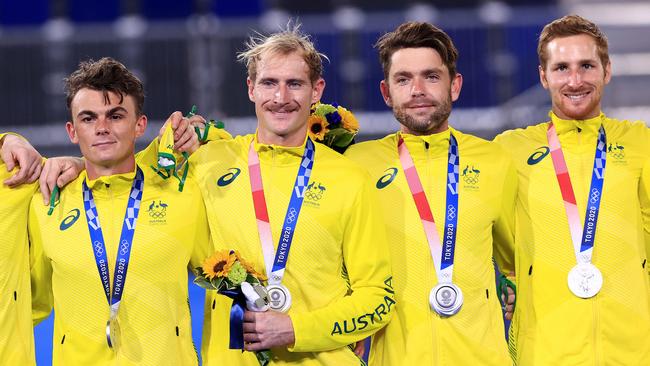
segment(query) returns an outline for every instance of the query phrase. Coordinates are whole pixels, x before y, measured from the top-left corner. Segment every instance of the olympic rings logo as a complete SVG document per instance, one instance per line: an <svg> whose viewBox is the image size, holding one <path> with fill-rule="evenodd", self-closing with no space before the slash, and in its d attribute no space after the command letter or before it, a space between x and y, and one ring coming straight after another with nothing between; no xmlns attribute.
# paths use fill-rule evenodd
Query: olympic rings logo
<svg viewBox="0 0 650 366"><path fill-rule="evenodd" d="M308 185L304 191L304 197L308 200L312 201L316 201L320 200L323 196L326 190L326 188L321 184L317 182L313 182Z"/></svg>
<svg viewBox="0 0 650 366"><path fill-rule="evenodd" d="M166 216L166 212L164 211L149 211L150 218L151 217L157 219L158 219L162 218Z"/></svg>
<svg viewBox="0 0 650 366"><path fill-rule="evenodd" d="M296 212L295 208L291 207L287 215L287 221L288 223L292 223L296 220L297 216L297 210Z"/></svg>
<svg viewBox="0 0 650 366"><path fill-rule="evenodd" d="M596 189L593 189L591 192L590 199L590 203L595 204L598 200L600 196L600 192Z"/></svg>
<svg viewBox="0 0 650 366"><path fill-rule="evenodd" d="M94 247L96 254L100 256L103 255L103 250L102 243L98 242L100 241L95 241L94 243Z"/></svg>
<svg viewBox="0 0 650 366"><path fill-rule="evenodd" d="M456 216L456 209L454 206L450 205L449 205L447 209L447 219L449 220L453 220Z"/></svg>
<svg viewBox="0 0 650 366"><path fill-rule="evenodd" d="M166 210L168 206L169 205L160 200L157 203L154 199L149 206L147 211L149 215L152 219L163 219L166 215Z"/></svg>
<svg viewBox="0 0 650 366"><path fill-rule="evenodd" d="M120 250L120 254L123 255L127 254L129 250L128 246L128 242L125 240L121 242Z"/></svg>
<svg viewBox="0 0 650 366"><path fill-rule="evenodd" d="M311 191L307 191L305 194L305 199L306 197L309 201L310 200L316 201L321 199L323 195L322 192L312 193Z"/></svg>

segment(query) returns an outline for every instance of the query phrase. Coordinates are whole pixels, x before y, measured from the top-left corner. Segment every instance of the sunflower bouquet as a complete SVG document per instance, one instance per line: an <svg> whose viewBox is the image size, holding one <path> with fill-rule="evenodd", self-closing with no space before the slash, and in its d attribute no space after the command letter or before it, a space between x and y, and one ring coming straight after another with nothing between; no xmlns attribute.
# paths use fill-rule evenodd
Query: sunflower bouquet
<svg viewBox="0 0 650 366"><path fill-rule="evenodd" d="M311 113L308 119L308 134L314 140L322 143L341 153L354 142L354 138L359 130L359 124L354 114L345 108L336 104L325 104L318 102L311 106Z"/></svg>
<svg viewBox="0 0 650 366"><path fill-rule="evenodd" d="M229 250L222 250L205 259L201 267L196 267L196 276L194 283L208 290L215 290L219 293L233 299L230 317L230 349L244 349L243 332L243 317L245 309L260 312L268 310L270 301L264 283L267 279L266 275L257 271L252 264L245 260L237 251ZM254 352L261 366L265 366L270 362L271 355L269 350Z"/></svg>

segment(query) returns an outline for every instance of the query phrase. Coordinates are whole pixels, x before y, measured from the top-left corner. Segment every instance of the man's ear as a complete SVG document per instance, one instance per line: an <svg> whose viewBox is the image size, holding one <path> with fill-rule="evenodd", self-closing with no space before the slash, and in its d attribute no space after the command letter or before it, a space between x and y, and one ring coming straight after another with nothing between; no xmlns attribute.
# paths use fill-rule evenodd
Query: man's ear
<svg viewBox="0 0 650 366"><path fill-rule="evenodd" d="M137 138L143 135L146 129L147 123L148 121L146 115L142 115L137 119L135 127L135 134L136 138Z"/></svg>
<svg viewBox="0 0 650 366"><path fill-rule="evenodd" d="M66 124L66 130L68 134L70 141L75 144L78 144L79 142L75 127L73 122L71 121L67 121Z"/></svg>
<svg viewBox="0 0 650 366"><path fill-rule="evenodd" d="M386 105L391 108L393 107L392 101L391 99L389 87L388 83L385 79L380 81L380 91L384 100Z"/></svg>
<svg viewBox="0 0 650 366"><path fill-rule="evenodd" d="M544 89L548 89L548 82L546 78L546 74L544 69L540 64L538 67L540 81Z"/></svg>
<svg viewBox="0 0 650 366"><path fill-rule="evenodd" d="M605 67L604 71L605 73L604 78L605 76L604 82L605 80L605 85L609 83L611 79L612 73L612 67L611 60Z"/></svg>
<svg viewBox="0 0 650 366"><path fill-rule="evenodd" d="M312 98L311 102L312 104L316 103L320 101L326 84L324 78L320 78L314 83L312 93Z"/></svg>
<svg viewBox="0 0 650 366"><path fill-rule="evenodd" d="M254 80L253 80L249 77L248 76L246 82L247 84L249 100L252 102L255 102L254 93Z"/></svg>
<svg viewBox="0 0 650 366"><path fill-rule="evenodd" d="M452 101L454 102L459 98L462 87L463 82L463 78L462 74L458 73L456 73L453 78L452 82L451 83L451 91L450 89L451 97Z"/></svg>

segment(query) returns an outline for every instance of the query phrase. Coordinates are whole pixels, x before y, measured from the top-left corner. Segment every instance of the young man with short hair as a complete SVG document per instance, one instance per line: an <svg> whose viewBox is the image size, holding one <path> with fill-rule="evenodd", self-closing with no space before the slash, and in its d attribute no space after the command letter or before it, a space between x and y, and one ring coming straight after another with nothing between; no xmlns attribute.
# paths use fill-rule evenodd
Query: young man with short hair
<svg viewBox="0 0 650 366"><path fill-rule="evenodd" d="M550 121L499 135L495 140L512 154L520 178L517 204L516 263L518 299L510 334L512 356L519 365L602 365L645 365L650 355L650 289L647 272L647 241L643 238L649 232L650 204L648 197L650 185L650 134L644 122L622 121L607 117L601 110L601 99L612 74L606 37L595 24L579 16L569 15L547 24L541 33L538 46L540 81L551 97Z"/></svg>
<svg viewBox="0 0 650 366"><path fill-rule="evenodd" d="M66 81L67 103L72 116L66 127L70 140L79 146L84 157L85 171L61 191L59 202L49 214L39 195L34 196L30 207L29 229L34 255L32 272L34 315L36 322L45 319L54 307L53 365L101 365L111 363L123 365L197 365L198 358L192 341L187 282L188 266L195 269L212 251L203 201L198 187L190 182L181 193L173 180L163 180L146 166L139 166L134 159L135 140L145 132L147 118L143 113L144 93L142 83L123 65L110 58L84 62Z"/></svg>

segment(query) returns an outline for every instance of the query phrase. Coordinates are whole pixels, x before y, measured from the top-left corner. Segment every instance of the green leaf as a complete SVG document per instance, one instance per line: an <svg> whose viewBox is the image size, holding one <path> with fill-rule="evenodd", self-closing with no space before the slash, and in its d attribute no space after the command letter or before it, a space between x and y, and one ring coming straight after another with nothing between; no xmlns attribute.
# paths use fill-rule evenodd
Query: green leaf
<svg viewBox="0 0 650 366"><path fill-rule="evenodd" d="M271 352L270 350L265 350L261 351L255 352L256 357L261 366L267 366L269 363L272 357Z"/></svg>
<svg viewBox="0 0 650 366"><path fill-rule="evenodd" d="M354 134L348 132L347 134L343 134L339 135L337 139L333 142L333 146L341 147L345 147L349 146L354 138L355 134Z"/></svg>
<svg viewBox="0 0 650 366"><path fill-rule="evenodd" d="M210 281L215 289L218 290L220 290L222 286L224 278L220 277L215 277Z"/></svg>
<svg viewBox="0 0 650 366"><path fill-rule="evenodd" d="M260 281L254 276L250 274L248 274L245 280L247 282L253 284L260 284Z"/></svg>
<svg viewBox="0 0 650 366"><path fill-rule="evenodd" d="M202 276L198 276L193 279L194 284L206 289L213 290L214 288L212 284L212 283Z"/></svg>
<svg viewBox="0 0 650 366"><path fill-rule="evenodd" d="M340 136L351 133L344 128L340 127L339 127L329 130L329 131L326 135L326 136L330 136L336 138L337 138Z"/></svg>
<svg viewBox="0 0 650 366"><path fill-rule="evenodd" d="M227 290L234 290L240 287L231 282L228 278L224 278L223 285Z"/></svg>

